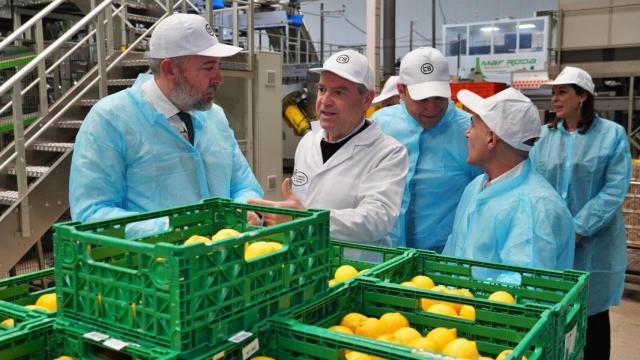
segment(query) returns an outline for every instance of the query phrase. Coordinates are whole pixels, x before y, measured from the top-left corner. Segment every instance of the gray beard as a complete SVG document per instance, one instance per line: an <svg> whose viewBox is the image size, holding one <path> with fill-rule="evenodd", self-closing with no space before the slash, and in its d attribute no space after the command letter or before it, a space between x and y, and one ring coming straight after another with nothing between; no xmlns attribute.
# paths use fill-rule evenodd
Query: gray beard
<svg viewBox="0 0 640 360"><path fill-rule="evenodd" d="M201 97L197 96L194 89L181 74L176 84L171 91L169 98L177 108L183 111L193 111L191 110L205 111L210 109L214 101L206 101ZM209 91L217 91L218 86L212 86L207 89Z"/></svg>

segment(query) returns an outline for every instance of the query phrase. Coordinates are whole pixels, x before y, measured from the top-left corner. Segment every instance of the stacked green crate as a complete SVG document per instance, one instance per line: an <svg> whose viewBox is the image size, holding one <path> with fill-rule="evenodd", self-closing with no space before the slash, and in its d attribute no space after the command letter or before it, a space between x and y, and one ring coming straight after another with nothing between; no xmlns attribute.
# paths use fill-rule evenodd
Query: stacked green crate
<svg viewBox="0 0 640 360"><path fill-rule="evenodd" d="M329 231L329 211L279 209L235 203L225 199L210 199L197 204L111 220L85 224L74 222L55 225L56 290L58 295L58 316L64 319L79 322L96 329L107 330L116 336L176 351L186 358L192 358L239 332L250 328L260 321L307 300L327 289L330 268ZM126 226L168 216L170 229L157 234L125 240ZM270 227L253 226L246 221L249 210L291 217L292 221ZM248 260L244 256L246 244L257 241L275 241L284 244L280 250ZM224 228L233 228L242 234L208 244L200 243L186 246L180 245L192 235L211 235Z"/></svg>
<svg viewBox="0 0 640 360"><path fill-rule="evenodd" d="M0 319L13 319L13 326L9 327L4 325L0 325L0 359L7 360L48 360L45 350L48 338L52 330L54 319L31 312L25 312L19 305L11 304L6 304L0 307Z"/></svg>
<svg viewBox="0 0 640 360"><path fill-rule="evenodd" d="M556 352L555 359L576 359L580 357L585 343L587 308L587 289L588 273L572 270L562 271L540 270L443 256L430 251L419 250L405 258L392 261L368 275L386 282L397 283L403 282L419 274L428 276L438 285L444 285L448 287L469 289L477 297L486 298L492 293L500 290L508 292L516 298L516 304L510 306L523 308L531 304L542 305L552 309L552 320L554 324L554 336L556 343ZM506 275L505 278L516 279L515 283L500 282L473 277L476 271L489 269L496 274ZM429 294L433 291L423 290Z"/></svg>
<svg viewBox="0 0 640 360"><path fill-rule="evenodd" d="M54 272L54 268L50 268L41 270L0 280L0 307L7 303L17 304L23 306L34 305L40 296L55 292ZM45 316L55 317L55 312L47 312L39 310L33 310L25 309L25 311L33 312Z"/></svg>
<svg viewBox="0 0 640 360"><path fill-rule="evenodd" d="M407 318L410 324L424 336L429 331L437 327L456 328L458 336L475 342L481 355L494 357L504 350L513 349L514 358L525 355L531 360L553 358L554 345L552 336L553 324L550 318L550 310L534 305L527 308L517 308L481 299L473 299L444 294L434 293L430 298L443 301L451 301L474 306L476 310L476 320L472 321L425 312L420 308L420 301L425 295L422 291L393 284L375 283L360 279L356 279L304 305L293 308L267 322L268 329L260 331L240 344L228 345L224 352L232 358L248 348L257 348L249 345L257 340L259 350L254 354L268 356L279 360L300 359L343 359L346 353L350 350L388 359L452 359L441 354L428 352L396 344L330 330L330 326L338 324L347 313L357 312L373 318L389 312L399 312Z"/></svg>
<svg viewBox="0 0 640 360"><path fill-rule="evenodd" d="M125 341L112 336L105 332L97 332L76 322L71 322L60 319L54 323L52 334L47 343L46 352L48 355L48 359L55 359L62 356L66 356L76 359L119 359L142 360L171 360L178 359L178 353L167 349Z"/></svg>

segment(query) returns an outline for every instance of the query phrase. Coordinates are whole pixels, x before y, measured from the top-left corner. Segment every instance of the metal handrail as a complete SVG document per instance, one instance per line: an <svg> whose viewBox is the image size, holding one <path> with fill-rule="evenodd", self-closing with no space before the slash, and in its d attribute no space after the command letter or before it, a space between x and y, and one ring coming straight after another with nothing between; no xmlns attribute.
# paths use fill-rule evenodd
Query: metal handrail
<svg viewBox="0 0 640 360"><path fill-rule="evenodd" d="M31 18L25 23L13 32L0 43L0 50L17 40L18 37L22 35L26 30L30 28L39 21L54 10L60 5L66 2L66 0L56 0L48 5L35 16Z"/></svg>
<svg viewBox="0 0 640 360"><path fill-rule="evenodd" d="M79 30L90 22L108 6L110 6L113 0L106 0L97 6L86 16L73 26L59 38L55 41L40 54L38 54L35 58L22 68L13 76L7 81L0 86L0 96L3 95L30 72L36 68L39 63L47 58L55 51L66 41L78 32Z"/></svg>
<svg viewBox="0 0 640 360"><path fill-rule="evenodd" d="M45 76L55 69L58 66L69 57L81 46L91 38L96 33L96 29L94 29L78 42L53 64L45 70ZM22 90L21 95L24 95L36 85L40 81L40 77L36 77L35 80ZM12 106L12 101L9 101L4 107L0 108L0 114L1 114L8 110ZM112 15L112 19L125 7L123 5L115 11ZM108 20L104 20L104 24L107 24Z"/></svg>

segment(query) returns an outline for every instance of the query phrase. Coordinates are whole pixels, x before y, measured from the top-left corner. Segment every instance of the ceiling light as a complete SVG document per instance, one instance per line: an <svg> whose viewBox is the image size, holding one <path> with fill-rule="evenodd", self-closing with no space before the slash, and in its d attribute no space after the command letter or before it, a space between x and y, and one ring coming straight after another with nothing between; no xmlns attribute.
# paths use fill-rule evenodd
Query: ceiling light
<svg viewBox="0 0 640 360"><path fill-rule="evenodd" d="M524 24L520 24L518 27L521 29L531 29L536 28L536 24L526 23Z"/></svg>

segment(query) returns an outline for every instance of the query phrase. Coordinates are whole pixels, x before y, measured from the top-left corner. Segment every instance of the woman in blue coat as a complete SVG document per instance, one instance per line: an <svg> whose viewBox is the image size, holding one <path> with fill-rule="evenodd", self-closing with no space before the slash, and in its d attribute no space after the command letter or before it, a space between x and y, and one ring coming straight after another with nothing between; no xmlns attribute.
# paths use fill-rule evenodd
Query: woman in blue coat
<svg viewBox="0 0 640 360"><path fill-rule="evenodd" d="M626 263L626 236L621 208L630 180L631 164L629 146L624 127L596 115L594 108L594 85L590 75L582 69L566 66L554 81L548 84L552 86L552 103L557 119L542 128L541 136L530 155L535 167L559 193L566 203L574 218L576 246L574 268L589 272L589 291L588 318L585 359L608 359L610 350L610 334L609 307L619 304L623 292Z"/></svg>

